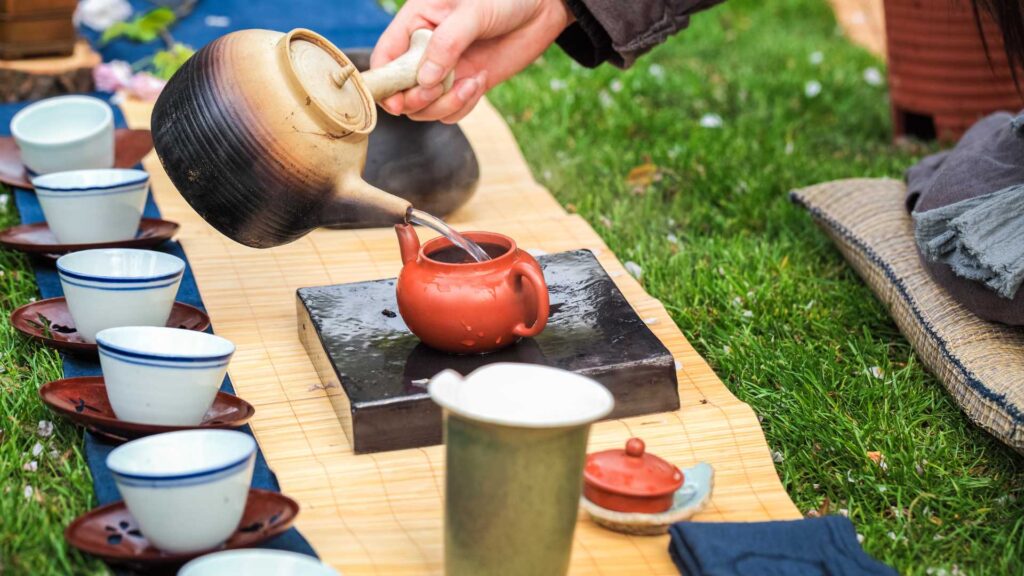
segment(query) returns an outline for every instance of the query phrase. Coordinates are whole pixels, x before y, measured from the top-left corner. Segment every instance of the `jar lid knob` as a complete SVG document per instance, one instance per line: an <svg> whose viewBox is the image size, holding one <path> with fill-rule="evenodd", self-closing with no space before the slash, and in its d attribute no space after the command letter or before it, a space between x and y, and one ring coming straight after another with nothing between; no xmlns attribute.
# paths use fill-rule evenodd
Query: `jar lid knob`
<svg viewBox="0 0 1024 576"><path fill-rule="evenodd" d="M625 451L628 456L635 457L643 457L645 450L645 444L643 440L639 438L632 438L627 441Z"/></svg>

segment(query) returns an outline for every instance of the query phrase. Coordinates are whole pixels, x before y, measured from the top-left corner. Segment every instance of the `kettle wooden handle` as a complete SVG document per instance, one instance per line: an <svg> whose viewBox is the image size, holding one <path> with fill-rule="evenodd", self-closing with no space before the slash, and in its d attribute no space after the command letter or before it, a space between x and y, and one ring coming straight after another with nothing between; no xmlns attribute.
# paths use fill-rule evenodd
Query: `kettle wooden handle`
<svg viewBox="0 0 1024 576"><path fill-rule="evenodd" d="M428 29L420 29L413 32L410 38L410 46L407 52L385 65L362 73L361 76L364 83L370 91L375 101L380 101L399 92L409 89L417 85L417 74L424 57L426 48L432 35L432 31ZM449 90L454 82L454 70L446 76L442 82L445 93Z"/></svg>

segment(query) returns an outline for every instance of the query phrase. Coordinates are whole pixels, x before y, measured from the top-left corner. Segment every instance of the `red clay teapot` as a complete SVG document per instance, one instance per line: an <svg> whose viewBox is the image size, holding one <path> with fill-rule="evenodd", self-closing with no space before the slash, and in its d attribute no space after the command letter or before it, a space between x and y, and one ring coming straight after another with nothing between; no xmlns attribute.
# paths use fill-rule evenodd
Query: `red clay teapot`
<svg viewBox="0 0 1024 576"><path fill-rule="evenodd" d="M410 203L366 183L361 176L367 153L367 138L377 122L376 101L416 85L416 77L431 31L415 30L407 53L383 67L361 73L340 50L323 37L309 30L297 29L287 33L253 29L233 32L214 40L191 57L168 82L154 106L151 122L154 146L168 176L192 207L212 226L237 242L262 249L292 242L317 227L354 224L366 221L405 222ZM451 87L451 74L444 85Z"/></svg>
<svg viewBox="0 0 1024 576"><path fill-rule="evenodd" d="M396 226L404 266L398 278L396 289L399 312L409 329L427 345L438 350L458 354L486 353L506 347L522 338L539 335L546 325L549 314L549 294L540 265L533 257L518 248L511 238L491 232L463 232L463 236L480 245L491 256L490 260L476 262L464 251L442 236L421 245L414 226L404 224Z"/></svg>

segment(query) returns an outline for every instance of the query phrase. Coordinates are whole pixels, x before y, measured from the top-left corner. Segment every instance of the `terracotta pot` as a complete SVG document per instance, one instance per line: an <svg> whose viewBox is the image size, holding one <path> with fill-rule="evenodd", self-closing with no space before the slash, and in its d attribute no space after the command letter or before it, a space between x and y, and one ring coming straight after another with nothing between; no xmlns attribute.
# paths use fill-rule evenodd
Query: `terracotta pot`
<svg viewBox="0 0 1024 576"><path fill-rule="evenodd" d="M367 221L404 222L410 203L366 183L361 176L367 153L367 137L378 121L374 102L416 84L416 74L431 32L420 29L413 34L409 52L386 66L362 74L336 46L310 30L297 29L286 34L265 30L242 30L228 34L203 47L172 77L156 102L151 122L155 149L172 182L196 211L220 232L247 246L266 248L290 242L321 226L355 224Z"/></svg>
<svg viewBox="0 0 1024 576"><path fill-rule="evenodd" d="M37 56L58 56L71 54L77 37L72 18L78 0L0 0L0 59L16 59Z"/></svg>
<svg viewBox="0 0 1024 576"><path fill-rule="evenodd" d="M645 452L645 443L640 438L631 438L623 449L606 450L588 455L584 470L584 484L583 495L591 502L605 509L620 512L654 514L664 512L672 507L675 492L682 486L684 479L682 472L675 466L659 457Z"/></svg>
<svg viewBox="0 0 1024 576"><path fill-rule="evenodd" d="M888 66L894 133L896 137L908 134L928 139L936 138L954 142L979 118L998 110L1017 111L1024 107L1024 101L1013 82L1010 67L1004 53L1001 35L989 18L983 17L984 43L978 29L973 12L967 2L951 0L884 0L887 38Z"/></svg>
<svg viewBox="0 0 1024 576"><path fill-rule="evenodd" d="M493 258L483 262L453 263L445 260L455 260L464 253L443 237L430 240L421 247L415 229L409 225L396 225L404 266L398 278L396 289L399 312L409 329L427 345L438 350L459 354L485 353L503 348L523 338L536 336L545 328L549 314L549 295L540 265L533 257L518 248L512 239L499 234L486 232L469 232L462 235L484 247ZM443 255L455 257L441 259Z"/></svg>

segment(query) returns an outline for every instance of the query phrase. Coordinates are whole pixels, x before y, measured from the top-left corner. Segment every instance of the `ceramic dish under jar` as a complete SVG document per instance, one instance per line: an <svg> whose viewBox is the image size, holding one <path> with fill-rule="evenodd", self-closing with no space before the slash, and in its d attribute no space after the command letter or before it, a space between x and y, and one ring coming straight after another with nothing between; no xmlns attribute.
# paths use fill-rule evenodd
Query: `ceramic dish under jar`
<svg viewBox="0 0 1024 576"><path fill-rule="evenodd" d="M647 453L642 439L632 437L626 444L625 449L615 449L588 454L584 470L584 497L601 507L611 511L654 514L664 512L672 507L675 492L683 485L684 479L682 472L677 467L657 456Z"/></svg>

